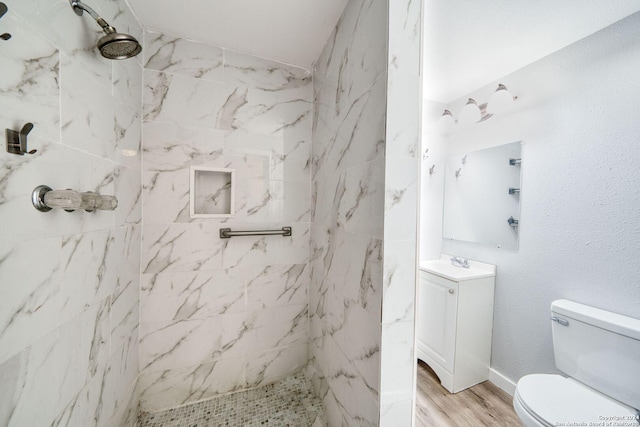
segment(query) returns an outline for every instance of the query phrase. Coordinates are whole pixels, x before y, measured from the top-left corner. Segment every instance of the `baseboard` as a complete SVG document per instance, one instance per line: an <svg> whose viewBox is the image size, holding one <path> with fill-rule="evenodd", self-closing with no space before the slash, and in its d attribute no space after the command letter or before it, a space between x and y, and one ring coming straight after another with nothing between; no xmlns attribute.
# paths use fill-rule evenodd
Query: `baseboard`
<svg viewBox="0 0 640 427"><path fill-rule="evenodd" d="M489 372L489 381L507 393L511 396L514 396L516 388L516 383L494 369L492 367Z"/></svg>

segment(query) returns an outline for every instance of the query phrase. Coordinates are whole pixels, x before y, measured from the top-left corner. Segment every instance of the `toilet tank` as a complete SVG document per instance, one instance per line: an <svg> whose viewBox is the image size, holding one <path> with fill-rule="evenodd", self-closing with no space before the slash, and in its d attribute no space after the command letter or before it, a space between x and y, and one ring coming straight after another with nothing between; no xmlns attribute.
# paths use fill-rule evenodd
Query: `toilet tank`
<svg viewBox="0 0 640 427"><path fill-rule="evenodd" d="M557 300L551 304L552 318L552 328L555 359L557 368L569 376L610 397L636 409L640 409L640 320L566 300Z"/></svg>

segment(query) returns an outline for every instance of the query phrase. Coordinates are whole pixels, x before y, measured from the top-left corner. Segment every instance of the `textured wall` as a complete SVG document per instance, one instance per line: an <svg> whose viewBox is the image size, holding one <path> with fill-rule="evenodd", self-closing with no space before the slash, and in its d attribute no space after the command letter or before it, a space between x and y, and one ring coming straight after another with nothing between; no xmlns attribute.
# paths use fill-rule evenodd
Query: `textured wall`
<svg viewBox="0 0 640 427"><path fill-rule="evenodd" d="M386 32L380 30L387 27L388 5L386 1L353 0L349 4L316 64L314 74L314 116L312 198L312 279L310 293L311 342L309 371L316 391L323 399L330 426L355 425L378 425L379 403L383 239L386 88L387 83L386 62L387 49Z"/></svg>
<svg viewBox="0 0 640 427"><path fill-rule="evenodd" d="M550 303L556 298L564 298L635 317L640 313L640 290L637 277L637 255L640 248L640 197L638 191L640 184L638 136L640 129L637 112L640 107L640 83L636 77L640 64L640 14L636 14L500 80L520 97L512 112L466 128L450 136L447 141L449 148L460 152L519 140L523 140L520 246L516 252L458 242L444 242L444 251L497 265L492 367L513 381L526 374L538 372L555 372L550 325L548 319ZM469 95L480 100L488 99L498 82ZM467 97L451 104L452 111L459 111Z"/></svg>
<svg viewBox="0 0 640 427"><path fill-rule="evenodd" d="M20 129L27 121L36 125L29 137L29 148L39 152L21 157L4 152L0 153L0 345L0 425L21 426L52 425L89 426L131 426L135 424L137 405L136 380L138 373L138 303L140 247L140 155L142 72L140 59L115 62L101 58L95 47L101 29L88 17L78 18L66 2L43 2L32 0L4 0L10 10L0 23L3 32L10 32L13 38L0 42L0 128ZM40 183L58 189L69 188L118 196L119 206L114 212L38 212L31 206L30 193ZM94 5L103 16L119 29L141 38L142 30L124 1L112 1Z"/></svg>
<svg viewBox="0 0 640 427"><path fill-rule="evenodd" d="M146 34L144 103L143 217L141 301L141 403L144 410L165 408L235 390L273 382L307 365L308 317L311 123L312 119L312 85L309 71L207 45L151 32ZM189 219L189 168L192 164L236 169L236 216L228 219ZM242 237L220 240L218 229L266 229L293 226L293 237Z"/></svg>

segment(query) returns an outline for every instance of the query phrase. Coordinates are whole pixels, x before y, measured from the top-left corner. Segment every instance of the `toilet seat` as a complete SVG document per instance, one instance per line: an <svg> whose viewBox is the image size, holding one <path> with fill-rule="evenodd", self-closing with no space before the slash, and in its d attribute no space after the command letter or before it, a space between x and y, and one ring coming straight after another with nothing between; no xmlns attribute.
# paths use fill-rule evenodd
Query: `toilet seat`
<svg viewBox="0 0 640 427"><path fill-rule="evenodd" d="M614 420L605 417L622 417L619 421L632 421L636 415L635 410L623 404L603 395L581 383L570 378L566 378L559 375L533 374L522 377L518 382L514 399L514 406L522 420L528 426L545 426L572 425L569 423L603 423Z"/></svg>
<svg viewBox="0 0 640 427"><path fill-rule="evenodd" d="M520 400L518 394L515 394L513 401L513 405L516 413L522 423L526 427L549 427L549 424L545 422L534 417Z"/></svg>

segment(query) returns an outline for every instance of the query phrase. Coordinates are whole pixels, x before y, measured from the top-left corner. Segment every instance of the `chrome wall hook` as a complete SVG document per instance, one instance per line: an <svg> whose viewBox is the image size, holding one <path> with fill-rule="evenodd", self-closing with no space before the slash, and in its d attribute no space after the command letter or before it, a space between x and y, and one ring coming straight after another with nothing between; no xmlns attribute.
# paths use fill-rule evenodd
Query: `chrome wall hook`
<svg viewBox="0 0 640 427"><path fill-rule="evenodd" d="M0 3L0 18L1 18L8 12L8 8L5 3L1 2ZM5 41L11 39L12 35L8 33L4 33L0 35L0 39Z"/></svg>
<svg viewBox="0 0 640 427"><path fill-rule="evenodd" d="M32 123L28 123L23 126L20 132L10 129L6 129L6 148L9 153L18 155L31 154L29 155L35 154L37 150L28 151L27 146L27 137L29 133L33 130L34 126Z"/></svg>

